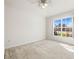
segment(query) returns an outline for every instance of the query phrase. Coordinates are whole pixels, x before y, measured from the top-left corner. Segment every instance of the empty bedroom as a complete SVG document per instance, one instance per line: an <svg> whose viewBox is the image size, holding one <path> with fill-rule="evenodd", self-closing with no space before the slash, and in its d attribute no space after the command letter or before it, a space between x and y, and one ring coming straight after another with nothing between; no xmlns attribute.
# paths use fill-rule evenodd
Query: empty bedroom
<svg viewBox="0 0 79 59"><path fill-rule="evenodd" d="M4 16L5 20L4 24L5 32L4 38L5 42L5 46L4 57L6 59L74 59L74 0L4 0L4 10L5 14Z"/></svg>

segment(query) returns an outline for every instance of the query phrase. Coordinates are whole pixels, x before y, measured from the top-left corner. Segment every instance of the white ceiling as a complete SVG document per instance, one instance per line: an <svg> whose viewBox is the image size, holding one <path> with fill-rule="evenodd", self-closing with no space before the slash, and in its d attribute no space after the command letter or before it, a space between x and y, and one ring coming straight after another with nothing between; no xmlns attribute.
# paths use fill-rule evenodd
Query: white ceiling
<svg viewBox="0 0 79 59"><path fill-rule="evenodd" d="M74 0L50 0L48 7L47 7L44 9L43 9L40 7L39 6L38 1L40 0L5 0L5 6L7 6L9 8L14 8L15 10L24 11L25 11L26 14L30 13L34 13L46 16L51 16L64 12L71 10L75 9L74 8Z"/></svg>

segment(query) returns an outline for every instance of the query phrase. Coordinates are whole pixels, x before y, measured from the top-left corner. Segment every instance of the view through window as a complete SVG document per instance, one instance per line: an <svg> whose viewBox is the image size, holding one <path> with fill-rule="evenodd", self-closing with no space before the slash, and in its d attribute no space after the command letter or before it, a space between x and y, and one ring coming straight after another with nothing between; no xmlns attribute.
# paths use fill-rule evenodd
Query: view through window
<svg viewBox="0 0 79 59"><path fill-rule="evenodd" d="M72 37L72 30L73 22L73 18L71 17L65 17L63 18L54 20L54 35L57 36L68 37Z"/></svg>

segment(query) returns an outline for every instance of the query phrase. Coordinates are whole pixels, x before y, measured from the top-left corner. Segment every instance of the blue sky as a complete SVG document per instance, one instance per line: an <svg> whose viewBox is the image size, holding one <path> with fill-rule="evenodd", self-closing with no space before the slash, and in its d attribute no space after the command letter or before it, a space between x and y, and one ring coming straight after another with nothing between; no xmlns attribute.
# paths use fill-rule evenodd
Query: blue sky
<svg viewBox="0 0 79 59"><path fill-rule="evenodd" d="M62 24L65 24L67 26L71 26L72 24L72 17L66 17L68 18L63 18L62 20ZM61 19L58 20L58 19L54 21L54 26L60 24L61 24Z"/></svg>
<svg viewBox="0 0 79 59"><path fill-rule="evenodd" d="M57 20L55 20L54 22L54 26L55 25L61 24L61 19Z"/></svg>
<svg viewBox="0 0 79 59"><path fill-rule="evenodd" d="M65 17L62 21L62 24L66 24L67 26L71 26L72 24L72 18L70 17L66 18Z"/></svg>

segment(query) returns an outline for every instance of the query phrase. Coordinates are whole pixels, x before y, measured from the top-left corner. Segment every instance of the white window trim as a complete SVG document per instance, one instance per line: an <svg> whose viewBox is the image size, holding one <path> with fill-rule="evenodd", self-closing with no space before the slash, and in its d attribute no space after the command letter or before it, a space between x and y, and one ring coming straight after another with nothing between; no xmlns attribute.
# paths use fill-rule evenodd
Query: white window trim
<svg viewBox="0 0 79 59"><path fill-rule="evenodd" d="M72 16L63 16L65 17L55 18L53 20L53 25L52 23L53 27L53 36L56 37L61 37L70 38L74 38L74 17ZM67 18L68 17L72 17L72 37L68 37L64 36L60 35L62 36L58 36L54 35L54 21L58 19L60 19ZM62 31L62 30L61 28L61 33ZM62 25L62 20L61 23ZM62 28L62 26L60 27Z"/></svg>

